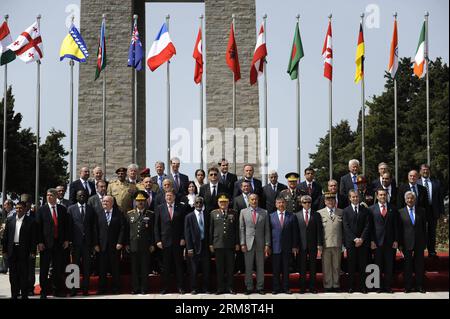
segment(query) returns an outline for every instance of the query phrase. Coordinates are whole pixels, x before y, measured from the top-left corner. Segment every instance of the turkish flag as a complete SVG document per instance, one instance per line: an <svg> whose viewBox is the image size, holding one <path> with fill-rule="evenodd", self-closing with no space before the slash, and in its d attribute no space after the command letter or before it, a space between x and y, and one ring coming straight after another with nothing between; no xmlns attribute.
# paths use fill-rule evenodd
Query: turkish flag
<svg viewBox="0 0 450 319"><path fill-rule="evenodd" d="M202 31L200 27L198 33L198 34L193 53L193 57L196 61L195 65L194 78L194 82L198 84L202 81L203 67L202 46Z"/></svg>
<svg viewBox="0 0 450 319"><path fill-rule="evenodd" d="M226 60L227 64L232 72L234 73L234 82L238 81L241 77L240 70L237 47L234 35L234 27L232 22L231 27L230 33L226 54Z"/></svg>

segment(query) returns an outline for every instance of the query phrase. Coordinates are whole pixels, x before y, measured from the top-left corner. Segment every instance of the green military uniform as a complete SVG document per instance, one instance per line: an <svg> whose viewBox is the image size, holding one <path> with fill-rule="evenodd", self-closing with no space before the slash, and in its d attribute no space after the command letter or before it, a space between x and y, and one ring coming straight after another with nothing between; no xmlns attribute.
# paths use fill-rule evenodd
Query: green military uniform
<svg viewBox="0 0 450 319"><path fill-rule="evenodd" d="M132 209L132 203L134 192L137 186L126 181L122 182L119 180L113 180L108 185L107 194L114 197L118 206L121 211L126 212ZM130 192L131 189L131 194Z"/></svg>
<svg viewBox="0 0 450 319"><path fill-rule="evenodd" d="M136 208L128 212L126 217L129 228L129 247L131 254L132 288L135 293L141 292L144 293L148 292L148 277L150 258L150 247L154 245L153 227L154 223L154 212L147 210L140 211ZM139 198L140 194L136 196Z"/></svg>
<svg viewBox="0 0 450 319"><path fill-rule="evenodd" d="M306 195L307 195L305 192L298 188L296 188L294 192L289 188L280 192L279 196L283 197L285 199L286 203L286 211L288 211L294 213L298 211L302 208L300 203L299 202L301 196Z"/></svg>
<svg viewBox="0 0 450 319"><path fill-rule="evenodd" d="M235 246L239 244L239 226L238 213L231 209L228 209L225 213L220 209L216 209L211 212L210 217L210 234L211 244L214 248L216 260L217 278L217 289L219 293L223 293L225 291L232 291L233 287L234 257Z"/></svg>

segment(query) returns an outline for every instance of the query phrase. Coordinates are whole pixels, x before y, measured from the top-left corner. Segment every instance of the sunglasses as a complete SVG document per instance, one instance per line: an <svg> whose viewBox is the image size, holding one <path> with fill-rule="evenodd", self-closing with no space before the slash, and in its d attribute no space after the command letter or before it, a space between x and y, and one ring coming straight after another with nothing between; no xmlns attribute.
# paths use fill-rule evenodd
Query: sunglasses
<svg viewBox="0 0 450 319"><path fill-rule="evenodd" d="M210 174L208 175L210 176L217 176L217 173L212 173Z"/></svg>
<svg viewBox="0 0 450 319"><path fill-rule="evenodd" d="M302 201L303 204L309 203L310 205L311 201Z"/></svg>

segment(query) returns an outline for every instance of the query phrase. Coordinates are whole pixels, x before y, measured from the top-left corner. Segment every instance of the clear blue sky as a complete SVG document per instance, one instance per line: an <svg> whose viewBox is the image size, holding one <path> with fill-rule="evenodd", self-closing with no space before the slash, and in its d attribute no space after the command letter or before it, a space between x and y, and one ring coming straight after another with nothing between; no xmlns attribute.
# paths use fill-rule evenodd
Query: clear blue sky
<svg viewBox="0 0 450 319"><path fill-rule="evenodd" d="M301 90L301 124L302 152L301 165L304 169L309 163L308 153L315 152L319 138L325 135L328 128L328 83L323 76L323 62L321 54L329 13L333 14L334 81L333 112L333 124L347 118L354 130L360 105L360 86L353 83L354 59L359 25L360 13L367 10L366 14L373 18L377 15L370 6L375 6L379 14L379 24L365 25L366 61L366 98L382 93L384 82L383 75L387 67L393 22L392 13L398 11L399 41L399 57L414 55L425 11L429 10L429 42L430 58L442 57L447 64L449 60L449 2L444 0L424 1L361 1L357 0L339 1L302 1L290 0L274 2L269 0L256 0L257 29L263 17L267 13L268 81L269 127L278 128L279 142L279 175L296 169L296 151L289 136L296 136L295 81L291 81L286 72L296 19L295 14L300 13L300 29L305 55L300 64ZM69 145L69 69L66 62L59 62L59 51L60 43L67 33L66 20L71 14L65 10L70 5L80 6L77 0L40 0L37 6L34 1L18 0L1 0L0 5L0 15L10 14L9 23L13 38L34 22L37 13L42 13L41 32L43 37L45 57L42 62L41 111L41 135L44 139L51 128L61 129L68 137L63 141L67 150ZM194 64L191 56L198 28L198 16L204 12L204 4L158 3L148 3L146 12L147 54L152 40L156 35L167 13L171 14L170 33L178 54L172 59L171 70L172 106L172 128L184 127L192 131L192 122L199 119L198 104L198 88L192 81ZM153 165L157 159L165 160L165 149L150 142L161 131L165 132L165 90L165 67L152 73L147 68L147 164L154 172ZM9 67L9 84L13 86L16 111L23 114L23 127L30 127L35 131L35 119L36 65L16 60ZM192 176L199 163L182 163L182 170ZM4 78L2 67L0 78L1 95L3 94ZM88 48L93 59L97 48ZM244 74L242 79L248 82L248 75ZM77 97L78 84L76 80L75 96ZM77 113L77 98L75 104L75 117ZM262 90L259 103L262 108ZM78 79L77 67L74 78ZM239 30L235 32L239 41Z"/></svg>

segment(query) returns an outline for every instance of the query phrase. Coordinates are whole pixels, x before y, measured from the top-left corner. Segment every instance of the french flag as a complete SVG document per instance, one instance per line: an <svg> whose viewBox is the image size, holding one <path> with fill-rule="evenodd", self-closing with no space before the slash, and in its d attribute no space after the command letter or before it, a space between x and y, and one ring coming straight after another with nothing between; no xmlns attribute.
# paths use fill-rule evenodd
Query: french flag
<svg viewBox="0 0 450 319"><path fill-rule="evenodd" d="M159 66L163 64L171 58L175 53L176 55L176 50L173 44L168 31L166 24L164 23L161 28L155 40L152 45L147 58L147 64L151 71L155 71Z"/></svg>

